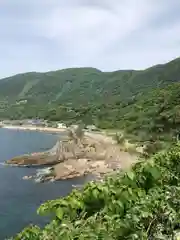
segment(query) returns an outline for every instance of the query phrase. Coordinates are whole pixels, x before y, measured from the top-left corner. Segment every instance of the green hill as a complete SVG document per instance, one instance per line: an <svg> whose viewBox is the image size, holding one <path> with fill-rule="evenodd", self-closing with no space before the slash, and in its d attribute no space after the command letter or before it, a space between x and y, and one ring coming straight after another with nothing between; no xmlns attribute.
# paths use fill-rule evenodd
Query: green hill
<svg viewBox="0 0 180 240"><path fill-rule="evenodd" d="M112 126L114 125L116 128L125 129L127 133L132 134L138 138L144 140L148 139L161 140L162 136L168 140L173 139L180 131L180 83L174 83L160 89L156 89L146 94L141 95L125 106L119 105L112 105L106 113L110 116L112 116L111 121ZM114 111L118 111L118 114L113 114Z"/></svg>
<svg viewBox="0 0 180 240"><path fill-rule="evenodd" d="M27 99L42 102L51 102L53 101L61 103L82 104L86 104L94 101L99 102L110 102L115 99L125 99L142 92L167 84L178 81L180 78L180 58L163 65L158 65L142 71L125 70L108 73L99 71L99 70L92 68L75 68L43 73L38 73L34 72L21 74L0 80L0 98L1 100L5 99L11 102L21 99Z"/></svg>
<svg viewBox="0 0 180 240"><path fill-rule="evenodd" d="M123 70L112 72L105 72L92 68L74 68L44 73L37 73L35 72L20 74L0 80L0 117L16 119L36 117L46 118L52 120L75 120L83 118L88 122L96 122L99 126L99 121L103 127L119 126L122 118L125 122L124 116L128 110L131 112L132 104L140 99L144 99L143 95L148 94L155 89L160 89L170 84L177 83L180 79L180 57L168 63L163 65L157 65L142 71L128 70ZM130 112L126 117L135 118L136 111L132 117Z"/></svg>

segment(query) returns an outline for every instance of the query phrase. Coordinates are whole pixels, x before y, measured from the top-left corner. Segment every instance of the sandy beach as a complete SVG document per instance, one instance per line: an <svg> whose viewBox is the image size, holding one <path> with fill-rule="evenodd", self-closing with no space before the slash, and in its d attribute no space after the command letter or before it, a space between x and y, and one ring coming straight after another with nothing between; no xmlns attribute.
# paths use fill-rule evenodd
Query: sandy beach
<svg viewBox="0 0 180 240"><path fill-rule="evenodd" d="M17 126L13 125L2 125L2 128L10 129L15 130L21 130L36 131L44 132L53 133L60 133L65 132L68 130L65 128L61 128L45 127L40 127L29 125L18 126L17 124Z"/></svg>

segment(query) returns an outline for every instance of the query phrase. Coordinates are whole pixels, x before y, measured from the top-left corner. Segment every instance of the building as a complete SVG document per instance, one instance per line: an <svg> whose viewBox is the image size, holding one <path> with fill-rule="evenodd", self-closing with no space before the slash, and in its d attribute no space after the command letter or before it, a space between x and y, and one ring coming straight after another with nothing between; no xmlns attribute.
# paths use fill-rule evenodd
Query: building
<svg viewBox="0 0 180 240"><path fill-rule="evenodd" d="M57 123L57 128L61 129L64 128L64 129L67 128L65 124L63 123Z"/></svg>
<svg viewBox="0 0 180 240"><path fill-rule="evenodd" d="M37 119L31 119L33 120L29 120L28 119L27 124L38 126L39 126L43 127L47 125L46 124L43 120Z"/></svg>

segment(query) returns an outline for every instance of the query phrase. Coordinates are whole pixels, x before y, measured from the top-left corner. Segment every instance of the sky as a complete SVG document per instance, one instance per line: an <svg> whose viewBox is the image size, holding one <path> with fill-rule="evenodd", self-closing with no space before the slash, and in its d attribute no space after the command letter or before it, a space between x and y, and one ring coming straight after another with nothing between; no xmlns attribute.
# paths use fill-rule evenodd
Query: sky
<svg viewBox="0 0 180 240"><path fill-rule="evenodd" d="M94 67L104 71L112 71L122 69L143 69L153 65L167 62L175 58L180 56L180 0L0 0L0 78L19 73L33 71L38 71L42 72L59 69L75 67Z"/></svg>

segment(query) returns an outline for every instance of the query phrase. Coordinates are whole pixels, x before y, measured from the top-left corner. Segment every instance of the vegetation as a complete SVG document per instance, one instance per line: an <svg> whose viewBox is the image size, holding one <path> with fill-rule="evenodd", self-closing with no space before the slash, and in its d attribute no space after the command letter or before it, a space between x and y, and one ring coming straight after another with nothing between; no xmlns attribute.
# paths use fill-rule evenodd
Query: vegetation
<svg viewBox="0 0 180 240"><path fill-rule="evenodd" d="M180 82L180 58L163 65L158 65L143 71L134 71L130 70L124 71L118 71L111 73L104 73L96 69L90 68L68 69L59 71L44 73L30 73L17 75L0 81L0 118L21 119L38 117L52 121L61 121L67 124L80 123L83 121L86 124L93 124L100 128L125 130L124 136L139 142L147 142L152 146L154 141L159 142L159 146L164 142L170 142L176 138L179 130L180 122Z"/></svg>
<svg viewBox="0 0 180 240"><path fill-rule="evenodd" d="M70 109L66 106L54 108L53 110L47 111L45 118L51 121L56 120L60 120L68 124L81 122L82 121L86 124L95 124L98 128L123 130L123 137L117 135L118 141L123 141L123 138L133 139L136 142L147 142L148 145L154 145L155 141L157 146L163 146L163 142L173 142L176 140L180 130L180 83L175 83L163 88L152 91L135 98L131 101L126 103L119 102L115 102L108 104L75 107Z"/></svg>
<svg viewBox="0 0 180 240"><path fill-rule="evenodd" d="M144 240L149 239L179 239L175 237L180 233L180 160L180 146L178 145L165 152L162 152L155 155L149 160L137 163L131 170L123 174L119 172L115 175L107 177L103 183L96 183L92 182L85 186L82 191L75 190L68 197L46 202L38 210L38 214L50 214L54 218L43 230L36 226L29 226L12 239L17 240L45 240L50 240L93 239L122 240L127 239L131 240L140 239Z"/></svg>
<svg viewBox="0 0 180 240"><path fill-rule="evenodd" d="M97 120L91 117L91 112L95 113L99 112L98 123L106 127L108 127L111 118L104 118L104 114L109 111L109 107L114 106L114 111L110 113L113 114L113 117L119 114L119 108L122 108L122 114L125 106L133 103L136 98L140 98L142 94L147 93L155 89L160 88L179 81L180 79L180 57L168 63L152 67L143 71L125 70L108 73L92 68L80 68L68 69L44 73L36 73L36 72L21 74L0 80L0 118L6 118L17 119L38 117L53 120L69 119L70 123L74 119L78 120L81 115L86 115L85 122L91 122ZM102 109L105 111L101 113Z"/></svg>
<svg viewBox="0 0 180 240"><path fill-rule="evenodd" d="M42 73L30 73L17 75L0 81L0 118L18 119L39 117L53 121L59 120L68 124L76 123L95 124L98 128L111 129L119 129L123 134L114 136L118 143L123 144L127 137L137 142L146 142L146 157L165 147L179 139L180 115L180 63L180 58L163 65L158 65L143 71L118 71L111 73L104 73L96 69L89 68L75 69L68 69L54 72ZM85 186L81 192L76 190L66 197L44 203L38 210L38 214L48 214L53 217L52 221L42 229L37 226L27 227L12 240L60 240L94 239L121 240L127 239L132 240L139 239L146 240L175 239L180 232L180 145L178 144L169 150L156 154L148 160L137 163L131 170L125 173L120 173L107 177L103 183L96 183L92 182ZM82 128L77 128L76 133L79 137L83 135Z"/></svg>

